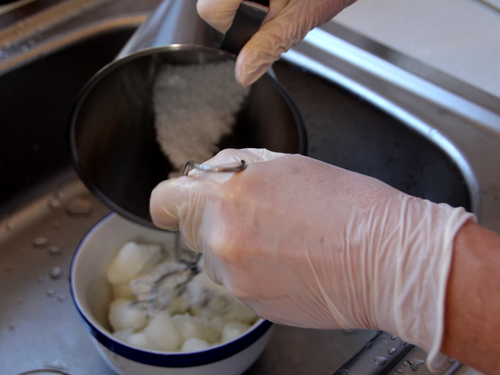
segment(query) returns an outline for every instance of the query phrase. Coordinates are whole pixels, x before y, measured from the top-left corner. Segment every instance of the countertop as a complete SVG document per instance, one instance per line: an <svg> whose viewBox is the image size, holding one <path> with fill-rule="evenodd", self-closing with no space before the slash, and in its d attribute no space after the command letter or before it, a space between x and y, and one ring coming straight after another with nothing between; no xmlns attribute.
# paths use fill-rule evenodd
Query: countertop
<svg viewBox="0 0 500 375"><path fill-rule="evenodd" d="M340 13L333 21L345 26L406 55L416 59L497 97L500 97L500 12L485 2L500 6L499 0L436 0L359 0Z"/></svg>

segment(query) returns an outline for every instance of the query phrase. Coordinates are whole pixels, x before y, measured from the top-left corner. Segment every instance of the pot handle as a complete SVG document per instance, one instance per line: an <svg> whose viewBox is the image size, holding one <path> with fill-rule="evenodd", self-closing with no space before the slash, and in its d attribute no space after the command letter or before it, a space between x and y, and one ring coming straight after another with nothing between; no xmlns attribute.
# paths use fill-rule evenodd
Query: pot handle
<svg viewBox="0 0 500 375"><path fill-rule="evenodd" d="M269 1L264 0L256 1L248 1L244 0L241 4L237 12L236 12L234 20L230 28L225 35L221 43L219 48L224 51L237 55L243 47L248 41L259 29L266 16L269 9Z"/></svg>

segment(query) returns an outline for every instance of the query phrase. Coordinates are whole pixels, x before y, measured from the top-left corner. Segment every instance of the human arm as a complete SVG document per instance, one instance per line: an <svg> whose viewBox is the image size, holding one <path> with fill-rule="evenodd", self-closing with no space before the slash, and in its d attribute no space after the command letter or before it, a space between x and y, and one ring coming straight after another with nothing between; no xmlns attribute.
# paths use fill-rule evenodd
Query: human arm
<svg viewBox="0 0 500 375"><path fill-rule="evenodd" d="M269 11L260 29L241 50L237 58L235 72L237 81L244 87L248 86L254 82L267 71L274 61L278 60L281 53L286 51L291 47L301 41L310 30L330 20L343 9L356 0L270 0ZM200 16L221 32L226 32L231 26L235 13L243 0L198 0L197 7Z"/></svg>
<svg viewBox="0 0 500 375"><path fill-rule="evenodd" d="M467 364L485 374L500 374L500 351L498 345L498 335L500 331L500 236L493 232L473 222L468 222L460 230L455 239L452 263L449 277L445 307L445 325L442 348L442 352Z"/></svg>
<svg viewBox="0 0 500 375"><path fill-rule="evenodd" d="M438 367L447 359L439 354L439 349L454 356L463 345L470 351L470 344L456 338L464 321L460 314L453 314L456 308L464 309L458 302L464 285L457 284L451 273L448 289L448 274L453 261L452 271L459 258L453 256L454 241L462 238L456 234L468 229L475 217L462 210L408 196L374 179L341 169L303 156L276 154L261 150L228 150L207 163L215 165L244 159L251 164L243 172L234 174L201 174L167 181L159 185L152 194L151 210L157 224L168 229L180 229L189 246L204 253L206 269L210 276L254 309L260 316L275 322L310 328L372 328L386 330L422 347L431 353L431 365ZM485 306L491 319L495 319L497 310ZM493 268L488 276L496 278ZM468 357L455 357L465 362ZM499 350L492 344L490 351Z"/></svg>

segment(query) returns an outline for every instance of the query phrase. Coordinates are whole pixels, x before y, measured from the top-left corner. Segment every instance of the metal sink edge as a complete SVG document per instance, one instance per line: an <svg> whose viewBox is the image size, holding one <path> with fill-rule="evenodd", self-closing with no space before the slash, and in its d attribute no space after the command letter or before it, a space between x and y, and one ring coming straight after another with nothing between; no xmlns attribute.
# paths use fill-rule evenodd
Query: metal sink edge
<svg viewBox="0 0 500 375"><path fill-rule="evenodd" d="M471 195L472 210L478 217L480 223L492 230L500 232L500 181L498 177L500 173L500 98L496 98L425 66L421 69L428 75L436 78L434 82L383 57L380 51L389 49L332 22L310 32L303 41L282 55L283 60L301 67L362 97L397 118L434 143L449 155L462 171ZM408 64L408 58L401 56L394 50L387 56L401 60ZM345 40L354 37L358 41L363 40L362 47L350 43ZM412 66L419 66L419 62L412 60Z"/></svg>

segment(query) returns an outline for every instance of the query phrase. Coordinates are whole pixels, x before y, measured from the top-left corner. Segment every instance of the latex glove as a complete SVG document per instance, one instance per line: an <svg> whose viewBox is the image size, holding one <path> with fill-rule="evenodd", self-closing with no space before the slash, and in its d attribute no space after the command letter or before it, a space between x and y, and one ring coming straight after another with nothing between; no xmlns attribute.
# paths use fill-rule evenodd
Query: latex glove
<svg viewBox="0 0 500 375"><path fill-rule="evenodd" d="M385 330L430 352L429 364L436 369L447 358L439 354L443 329L445 290L451 260L453 239L460 227L474 216L463 209L434 203L407 195L375 179L339 168L304 156L276 154L265 150L225 150L206 163L216 165L244 160L250 164L244 171L237 173L199 173L163 182L152 192L151 211L156 225L172 230L179 228L188 245L204 254L206 271L213 280L224 285L230 292L256 311L258 315L273 322L302 327L330 329L339 328L368 328Z"/></svg>
<svg viewBox="0 0 500 375"><path fill-rule="evenodd" d="M309 31L331 19L343 9L356 0L270 0L269 11L260 29L250 40L239 53L236 63L236 79L244 87L248 86L254 82L267 71L274 61L278 60L281 53L286 51L291 47L301 41ZM243 0L198 0L197 8L199 15L215 28L224 33L228 30L232 23L235 13Z"/></svg>

